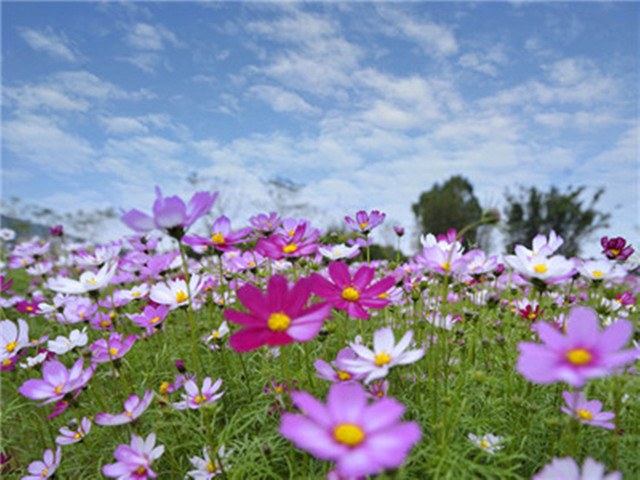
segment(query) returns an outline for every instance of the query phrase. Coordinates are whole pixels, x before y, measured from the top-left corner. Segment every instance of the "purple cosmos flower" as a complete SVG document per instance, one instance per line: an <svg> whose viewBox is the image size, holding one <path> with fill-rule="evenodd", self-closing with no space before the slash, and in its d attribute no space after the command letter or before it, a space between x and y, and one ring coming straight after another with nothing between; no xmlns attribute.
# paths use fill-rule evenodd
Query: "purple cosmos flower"
<svg viewBox="0 0 640 480"><path fill-rule="evenodd" d="M217 198L218 193L200 192L195 193L187 205L177 196L163 197L160 187L156 186L156 193L157 197L153 205L153 217L135 209L125 212L121 220L129 227L138 232L149 232L155 228L165 231L176 238L180 239L189 227L210 210Z"/></svg>
<svg viewBox="0 0 640 480"><path fill-rule="evenodd" d="M22 480L42 480L53 476L61 461L61 447L58 445L55 455L51 449L47 449L44 453L42 461L38 460L31 463L28 468L30 474L22 478Z"/></svg>
<svg viewBox="0 0 640 480"><path fill-rule="evenodd" d="M123 424L132 422L141 416L149 406L153 398L153 391L147 389L141 400L137 395L131 395L124 403L124 412L119 414L98 413L95 418L94 422L99 425L106 426L122 425Z"/></svg>
<svg viewBox="0 0 640 480"><path fill-rule="evenodd" d="M393 227L394 231L398 237L402 237L403 236L405 232L405 228L403 227L395 226Z"/></svg>
<svg viewBox="0 0 640 480"><path fill-rule="evenodd" d="M613 412L602 412L602 402L597 400L587 401L583 392L573 392L563 391L563 397L568 407L561 407L562 412L577 418L582 423L590 425L599 426L611 430L615 428L615 424L608 421L616 417Z"/></svg>
<svg viewBox="0 0 640 480"><path fill-rule="evenodd" d="M162 305L155 307L147 305L141 314L130 316L131 321L135 323L139 326L146 329L148 333L153 333L162 323L169 311L169 307Z"/></svg>
<svg viewBox="0 0 640 480"><path fill-rule="evenodd" d="M319 230L307 231L308 223L300 223L292 234L287 236L279 235L273 235L268 238L261 238L256 245L255 250L262 255L275 260L279 260L285 258L291 258L311 255L317 251L319 245L316 241L319 235Z"/></svg>
<svg viewBox="0 0 640 480"><path fill-rule="evenodd" d="M331 263L328 267L328 271L333 283L318 274L313 274L311 278L315 281L313 289L314 294L331 302L336 309L347 311L348 315L357 318L368 319L369 315L365 308L381 309L390 304L390 300L384 295L395 283L394 276L389 276L369 286L375 274L375 267L361 266L352 277L345 262L340 261Z"/></svg>
<svg viewBox="0 0 640 480"><path fill-rule="evenodd" d="M42 371L43 379L32 379L25 381L18 391L24 396L33 400L46 400L39 405L43 405L61 400L69 393L79 391L90 379L96 367L94 364L83 371L83 359L78 359L75 363L72 368L68 370L62 363L57 360L51 360L44 363L42 367Z"/></svg>
<svg viewBox="0 0 640 480"><path fill-rule="evenodd" d="M562 381L576 387L582 387L587 379L610 375L615 367L620 367L636 359L637 350L619 350L631 340L633 329L632 323L621 319L600 332L597 317L592 309L584 307L576 307L570 311L565 336L550 325L542 322L536 324L538 335L543 344L524 342L519 344L520 355L518 359L517 369L525 378L535 383L545 384Z"/></svg>
<svg viewBox="0 0 640 480"><path fill-rule="evenodd" d="M218 250L223 251L227 251L233 249L232 245L243 243L248 241L247 235L253 230L250 226L235 232L231 232L231 224L229 218L223 215L216 220L212 228L212 236L208 238L202 237L195 235L191 237L186 237L183 239L184 243L194 246L212 246Z"/></svg>
<svg viewBox="0 0 640 480"><path fill-rule="evenodd" d="M249 311L248 313L234 310L225 310L224 314L227 320L244 326L245 328L231 335L229 342L233 349L237 351L246 351L256 349L265 344L272 346L283 345L296 341L302 342L312 340L320 330L324 321L331 309L331 305L325 302L304 308L310 296L313 282L309 279L304 278L299 280L290 289L284 276L275 275L269 280L266 297L259 288L251 284L246 284L237 291L238 298Z"/></svg>
<svg viewBox="0 0 640 480"><path fill-rule="evenodd" d="M358 211L355 216L355 220L347 216L345 218L347 225L352 231L363 233L368 233L378 226L382 224L386 216L386 213L381 213L377 210L373 210L369 215L364 211Z"/></svg>
<svg viewBox="0 0 640 480"><path fill-rule="evenodd" d="M50 235L56 237L62 237L63 235L63 225L57 225L55 226L49 227Z"/></svg>
<svg viewBox="0 0 640 480"><path fill-rule="evenodd" d="M605 475L605 466L588 457L585 461L581 470L576 461L569 457L561 459L555 457L552 462L544 467L544 469L532 477L532 480L613 480L622 480L622 474L616 471Z"/></svg>
<svg viewBox="0 0 640 480"><path fill-rule="evenodd" d="M63 427L59 429L61 435L55 438L58 445L68 445L80 442L89 432L91 428L91 421L87 417L83 417L81 421L79 429L73 430L68 427ZM75 424L78 422L74 420Z"/></svg>
<svg viewBox="0 0 640 480"><path fill-rule="evenodd" d="M4 292L9 290L13 283L13 279L11 278L7 278L3 275L0 275L0 292Z"/></svg>
<svg viewBox="0 0 640 480"><path fill-rule="evenodd" d="M617 237L609 239L606 235L601 240L601 244L603 248L602 253L611 259L626 260L635 252L631 245L626 245L626 240L622 237Z"/></svg>
<svg viewBox="0 0 640 480"><path fill-rule="evenodd" d="M182 394L183 401L172 404L177 410L198 409L204 405L215 401L222 397L225 391L216 394L222 383L222 379L220 378L213 384L210 377L206 377L203 382L202 388L199 388L194 380L187 380L184 384L184 388L187 394Z"/></svg>
<svg viewBox="0 0 640 480"><path fill-rule="evenodd" d="M123 357L131 348L136 340L136 335L131 335L123 340L123 335L117 332L112 332L109 337L109 339L99 339L89 347L93 354L91 361L95 363L99 363L108 362Z"/></svg>
<svg viewBox="0 0 640 480"><path fill-rule="evenodd" d="M399 422L405 410L404 405L389 397L384 398L370 404L366 392L359 383L336 383L330 388L326 406L306 392L291 393L293 402L302 410L303 414L284 413L279 431L282 435L293 442L297 447L312 453L315 457L336 462L338 471L341 475L352 476L376 474L385 469L397 468L404 462L410 450L421 438L420 428L416 422Z"/></svg>
<svg viewBox="0 0 640 480"><path fill-rule="evenodd" d="M250 217L249 222L253 226L254 230L265 233L273 232L277 228L279 227L282 221L281 217L275 212L271 212L268 216L262 213L256 216Z"/></svg>
<svg viewBox="0 0 640 480"><path fill-rule="evenodd" d="M155 433L152 433L145 439L132 434L130 445L120 444L113 453L117 463L104 465L101 471L105 476L122 480L134 479L139 480L143 480L149 478L155 478L159 475L151 469L152 462L160 457L164 451L164 445L155 446L156 438Z"/></svg>
<svg viewBox="0 0 640 480"><path fill-rule="evenodd" d="M356 356L353 350L347 347L340 350L335 361L330 364L321 359L317 359L314 363L314 366L317 372L316 377L335 382L345 382L361 380L366 377L367 373L356 373L348 366L346 360L355 360ZM334 367L338 370L336 371L333 367Z"/></svg>

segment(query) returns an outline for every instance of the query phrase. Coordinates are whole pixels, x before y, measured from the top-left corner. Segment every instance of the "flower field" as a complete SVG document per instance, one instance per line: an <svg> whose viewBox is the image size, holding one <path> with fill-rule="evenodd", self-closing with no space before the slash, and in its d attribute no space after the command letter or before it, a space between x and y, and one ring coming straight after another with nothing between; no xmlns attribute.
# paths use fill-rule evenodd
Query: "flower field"
<svg viewBox="0 0 640 480"><path fill-rule="evenodd" d="M244 228L234 228L225 216L218 218L205 237L189 231L214 205L218 195L199 191L187 202L158 191L150 213L128 210L121 219L135 234L105 245L73 244L65 239L62 226L52 227L50 239L17 240L11 230L2 230L0 361L2 369L2 478L118 479L333 479L563 479L640 478L640 354L637 299L640 289L633 249L624 239L603 237L601 258L586 260L559 255L564 240L554 232L543 232L515 251L493 256L464 244L464 231L422 235L420 251L407 259L372 260L369 247L381 223L390 221L382 212L358 212L345 218L344 229L351 232L350 244L335 245L306 219L285 219L276 213L255 215ZM405 229L394 228L400 243ZM496 220L485 216L475 226Z"/></svg>

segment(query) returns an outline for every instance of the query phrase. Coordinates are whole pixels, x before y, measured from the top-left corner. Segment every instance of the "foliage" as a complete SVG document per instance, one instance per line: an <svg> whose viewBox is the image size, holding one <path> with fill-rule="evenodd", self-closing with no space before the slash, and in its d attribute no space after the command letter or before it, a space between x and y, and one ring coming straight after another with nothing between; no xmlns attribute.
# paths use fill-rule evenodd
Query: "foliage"
<svg viewBox="0 0 640 480"><path fill-rule="evenodd" d="M596 204L604 192L604 189L599 189L585 206L580 198L585 190L584 186L575 188L569 187L566 192L559 191L554 185L548 192L539 191L536 187L521 187L518 193L513 194L509 192L505 194L507 205L504 211L504 223L507 240L507 250L511 252L516 244L527 244L537 233L547 233L552 230L565 239L564 243L558 252L566 256L577 256L580 251L580 245L588 235L599 229L608 227L607 221L611 214L601 212L595 208Z"/></svg>
<svg viewBox="0 0 640 480"><path fill-rule="evenodd" d="M416 203L412 204L412 210L417 220L418 226L422 233L444 234L451 228L458 230L476 221L481 217L482 211L481 207L473 192L473 185L465 178L456 174L441 185L437 183L428 191L423 192ZM469 244L476 244L476 232L472 230L466 234L465 238Z"/></svg>

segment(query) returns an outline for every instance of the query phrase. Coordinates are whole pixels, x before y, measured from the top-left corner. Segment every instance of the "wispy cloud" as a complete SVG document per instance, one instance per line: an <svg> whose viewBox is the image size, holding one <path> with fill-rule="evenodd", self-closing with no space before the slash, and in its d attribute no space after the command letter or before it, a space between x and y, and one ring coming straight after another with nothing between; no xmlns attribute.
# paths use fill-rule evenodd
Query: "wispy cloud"
<svg viewBox="0 0 640 480"><path fill-rule="evenodd" d="M35 50L43 52L55 58L71 62L76 61L78 56L71 44L64 34L55 32L50 26L40 30L28 28L20 28L20 35L27 44Z"/></svg>
<svg viewBox="0 0 640 480"><path fill-rule="evenodd" d="M249 89L249 93L253 95L271 106L274 111L281 112L319 113L319 109L313 107L297 94L290 92L278 87L263 85L255 85Z"/></svg>

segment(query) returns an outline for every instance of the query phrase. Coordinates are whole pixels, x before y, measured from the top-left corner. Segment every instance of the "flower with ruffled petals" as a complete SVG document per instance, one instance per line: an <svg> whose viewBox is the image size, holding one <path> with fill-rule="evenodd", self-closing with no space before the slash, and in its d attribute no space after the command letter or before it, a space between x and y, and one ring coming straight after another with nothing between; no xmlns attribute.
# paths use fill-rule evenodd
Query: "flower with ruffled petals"
<svg viewBox="0 0 640 480"><path fill-rule="evenodd" d="M206 377L203 382L202 387L200 389L194 379L187 380L184 384L184 389L187 393L182 395L182 402L173 403L173 406L179 410L184 410L188 408L193 409L200 409L203 405L214 402L224 395L224 391L216 394L222 384L222 380L220 377L214 384L210 377Z"/></svg>
<svg viewBox="0 0 640 480"><path fill-rule="evenodd" d="M211 246L220 251L227 251L233 248L233 245L248 241L247 235L253 230L249 227L233 232L231 229L231 224L229 218L223 215L217 219L213 225L211 237L206 238L196 235L188 237L184 237L183 242L192 246Z"/></svg>
<svg viewBox="0 0 640 480"><path fill-rule="evenodd" d="M582 423L595 426L599 426L611 430L615 428L615 424L609 421L616 417L613 412L602 412L602 402L595 400L587 401L583 392L573 392L563 391L563 397L568 407L560 407L563 412L576 418Z"/></svg>
<svg viewBox="0 0 640 480"><path fill-rule="evenodd" d="M70 332L68 337L60 336L53 340L49 340L46 349L59 355L62 355L77 347L85 346L88 342L88 336L86 332L86 326L81 330L75 329Z"/></svg>
<svg viewBox="0 0 640 480"><path fill-rule="evenodd" d="M585 460L581 470L576 461L569 457L561 459L555 457L552 462L544 467L542 471L533 476L531 480L622 480L622 474L616 471L605 475L605 466L597 462L590 457Z"/></svg>
<svg viewBox="0 0 640 480"><path fill-rule="evenodd" d="M0 361L3 361L15 356L21 349L29 346L29 328L27 323L22 319L18 319L18 326L10 320L4 320L0 322Z"/></svg>
<svg viewBox="0 0 640 480"><path fill-rule="evenodd" d="M552 326L543 322L536 324L538 335L543 344L524 342L519 344L520 355L518 359L517 369L525 378L535 383L545 384L562 381L575 387L582 387L588 379L610 375L614 368L622 366L635 360L638 353L634 350L620 350L630 341L633 331L632 323L621 319L600 332L598 318L592 309L584 307L577 307L571 310L567 323L565 336Z"/></svg>
<svg viewBox="0 0 640 480"><path fill-rule="evenodd" d="M629 245L626 244L626 240L622 237L617 237L609 239L607 236L601 237L601 244L603 248L602 253L606 255L608 259L626 260L634 253L634 249Z"/></svg>
<svg viewBox="0 0 640 480"><path fill-rule="evenodd" d="M205 446L203 449L203 456L202 458L195 456L189 459L195 470L187 471L187 477L190 477L194 480L209 480L222 473L222 467L219 463L219 461L227 459L233 451L225 451L225 445L222 445L219 449L216 456L211 456L209 447ZM225 462L224 467L225 471L228 471L229 465Z"/></svg>
<svg viewBox="0 0 640 480"><path fill-rule="evenodd" d="M151 466L152 462L158 459L164 453L164 445L155 446L156 438L155 433L152 433L145 439L132 434L130 445L120 444L114 452L114 456L117 462L113 464L103 465L102 472L105 476L122 480L129 480L133 479L140 480L158 477L157 473L152 470Z"/></svg>
<svg viewBox="0 0 640 480"><path fill-rule="evenodd" d="M75 431L68 427L61 427L59 430L60 435L56 439L56 443L59 445L68 445L80 442L89 432L91 428L91 421L87 417L83 417L78 428Z"/></svg>
<svg viewBox="0 0 640 480"><path fill-rule="evenodd" d="M386 213L381 213L377 210L373 210L368 214L364 211L358 211L355 216L355 220L350 217L346 216L345 221L348 227L353 231L363 233L368 233L378 226L382 224L386 216Z"/></svg>
<svg viewBox="0 0 640 480"><path fill-rule="evenodd" d="M106 426L120 425L132 422L141 416L150 404L153 398L153 391L147 389L141 400L137 395L131 395L124 403L124 412L118 414L98 413L94 420L96 424Z"/></svg>
<svg viewBox="0 0 640 480"><path fill-rule="evenodd" d="M352 370L348 364L344 361L350 360L354 360L357 358L353 350L347 347L340 350L335 361L330 364L321 359L317 359L313 364L317 372L317 377L334 382L341 382L358 381L363 379L368 375L365 373L358 373Z"/></svg>
<svg viewBox="0 0 640 480"><path fill-rule="evenodd" d="M115 274L117 267L117 263L111 264L106 262L98 272L87 271L81 274L78 280L59 276L59 277L49 279L46 285L51 290L62 293L73 294L80 294L100 290L107 287L110 281Z"/></svg>
<svg viewBox="0 0 640 480"><path fill-rule="evenodd" d="M95 369L95 365L90 366L85 370L83 370L83 359L78 359L69 371L62 363L57 360L51 360L44 363L42 367L42 371L43 379L31 379L24 382L22 386L18 389L19 393L33 400L46 400L39 405L44 405L55 401L62 400L68 393L77 392L89 381Z"/></svg>
<svg viewBox="0 0 640 480"><path fill-rule="evenodd" d="M150 299L156 303L164 305L168 305L171 310L184 305L187 305L189 300L188 293L189 291L193 300L204 285L200 277L196 275L192 275L189 281L189 289L187 289L187 283L182 279L177 279L169 280L165 283L160 283L153 285L150 291Z"/></svg>
<svg viewBox="0 0 640 480"><path fill-rule="evenodd" d="M395 277L388 276L371 285L375 272L375 268L362 265L352 276L346 263L340 261L331 263L328 267L328 272L333 283L318 274L313 274L312 277L315 283L313 290L314 294L331 302L336 309L345 310L352 317L365 319L369 318L369 314L364 308L379 309L389 305L390 301L385 294L395 283Z"/></svg>
<svg viewBox="0 0 640 480"><path fill-rule="evenodd" d="M177 196L163 197L160 187L156 187L156 193L157 197L153 205L153 217L135 209L125 212L121 220L129 227L138 232L147 233L155 228L166 232L180 240L188 228L211 209L217 198L218 193L200 192L195 193L187 204Z"/></svg>
<svg viewBox="0 0 640 480"><path fill-rule="evenodd" d="M122 334L116 332L112 332L108 339L99 339L90 346L90 349L93 354L91 361L95 363L99 363L108 362L123 357L132 347L136 340L136 335L131 335L124 339Z"/></svg>
<svg viewBox="0 0 640 480"><path fill-rule="evenodd" d="M234 350L239 351L255 350L266 343L270 346L285 345L294 341L305 342L315 337L320 330L324 321L331 309L331 305L325 302L304 308L311 294L313 280L304 278L299 280L290 289L284 276L274 275L268 282L266 295L258 288L251 284L246 284L238 290L237 297L250 312L244 312L233 310L225 310L224 314L227 320L246 327L230 336L230 344Z"/></svg>
<svg viewBox="0 0 640 480"><path fill-rule="evenodd" d="M498 450L504 448L501 444L504 438L490 434L486 434L482 437L469 433L468 436L469 440L477 446L488 453L493 454Z"/></svg>
<svg viewBox="0 0 640 480"><path fill-rule="evenodd" d="M59 445L56 450L55 457L52 450L48 449L44 452L43 459L32 462L28 467L28 472L31 474L22 478L22 480L41 480L49 478L53 476L59 465L61 460L61 448Z"/></svg>
<svg viewBox="0 0 640 480"><path fill-rule="evenodd" d="M140 327L145 328L148 333L153 333L162 323L170 310L166 305L161 305L157 307L147 305L141 314L134 315L130 315L130 320Z"/></svg>
<svg viewBox="0 0 640 480"><path fill-rule="evenodd" d="M397 468L404 462L410 450L421 438L420 428L416 422L399 422L405 410L404 405L389 397L369 403L368 395L359 383L337 383L332 385L325 405L306 392L295 392L291 394L293 402L301 409L302 414L284 413L279 430L282 436L290 440L299 448L308 451L318 458L335 462L339 474L348 477L377 474L385 469Z"/></svg>
<svg viewBox="0 0 640 480"><path fill-rule="evenodd" d="M249 218L249 223L253 226L254 230L259 232L266 233L272 232L279 227L282 222L281 217L275 212L271 212L268 216L263 213Z"/></svg>

